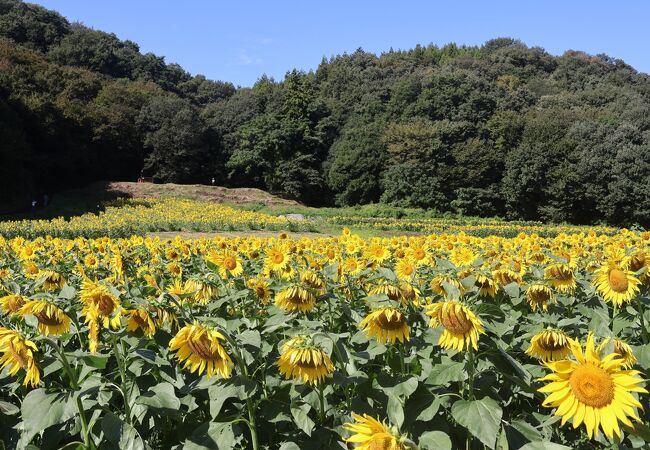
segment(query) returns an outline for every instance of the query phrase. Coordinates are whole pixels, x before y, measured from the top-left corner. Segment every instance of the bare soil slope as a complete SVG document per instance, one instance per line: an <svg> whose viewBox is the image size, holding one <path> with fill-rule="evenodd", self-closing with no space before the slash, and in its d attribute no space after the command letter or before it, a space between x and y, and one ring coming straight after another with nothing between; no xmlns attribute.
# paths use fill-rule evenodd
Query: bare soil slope
<svg viewBox="0 0 650 450"><path fill-rule="evenodd" d="M268 206L277 205L285 206L300 205L296 201L281 198L259 189L251 188L228 188L217 186L195 185L182 185L170 183L163 184L122 182L110 182L105 185L108 192L125 195L131 197L151 197L170 196L233 204L263 204Z"/></svg>

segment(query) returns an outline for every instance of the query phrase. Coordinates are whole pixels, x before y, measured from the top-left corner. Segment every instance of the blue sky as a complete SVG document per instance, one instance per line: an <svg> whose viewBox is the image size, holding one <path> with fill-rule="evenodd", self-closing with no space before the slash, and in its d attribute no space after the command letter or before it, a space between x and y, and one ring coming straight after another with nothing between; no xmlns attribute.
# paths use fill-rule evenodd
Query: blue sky
<svg viewBox="0 0 650 450"><path fill-rule="evenodd" d="M193 74L202 73L209 78L229 81L242 86L251 86L263 73L280 80L292 67L307 70L316 68L322 58L353 51L360 47L378 53L390 49L407 49L419 44L455 42L459 44L479 45L491 38L507 36L520 39L530 46L540 46L554 54L562 54L566 49L583 50L594 54L603 53L622 59L640 71L650 73L650 27L647 22L650 15L650 0L605 1L601 0L512 0L418 1L350 0L304 1L132 0L31 0L93 28L115 33L119 37L137 42L143 52L153 52L181 65Z"/></svg>

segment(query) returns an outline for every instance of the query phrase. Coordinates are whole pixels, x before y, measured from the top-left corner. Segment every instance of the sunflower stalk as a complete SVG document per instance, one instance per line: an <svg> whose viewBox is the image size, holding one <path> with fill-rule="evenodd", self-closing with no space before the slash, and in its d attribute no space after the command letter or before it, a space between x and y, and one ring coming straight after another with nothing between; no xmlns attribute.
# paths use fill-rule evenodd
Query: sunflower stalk
<svg viewBox="0 0 650 450"><path fill-rule="evenodd" d="M246 422L249 428L251 436L251 444L253 450L258 450L259 448L256 423L255 408L251 400L249 396L246 399L246 403L248 414L248 421ZM238 365L241 374L245 379L249 379L248 372L238 345L230 335L230 334L223 330L223 335L228 343L230 344L235 359Z"/></svg>
<svg viewBox="0 0 650 450"><path fill-rule="evenodd" d="M59 354L63 369L69 377L71 386L74 391L79 389L78 377L70 365L64 351L54 340L45 337L45 341L49 343L57 352ZM76 403L78 410L81 423L84 442L84 447L87 449L94 450L96 447L91 437L87 419L85 415L85 410L83 406L80 394L75 392Z"/></svg>
<svg viewBox="0 0 650 450"><path fill-rule="evenodd" d="M119 349L115 333L112 336L112 340L114 352L120 374L121 382L121 390L123 394L124 400L124 407L127 423L131 424L131 414L129 400L130 397L127 383L125 361Z"/></svg>
<svg viewBox="0 0 650 450"><path fill-rule="evenodd" d="M645 312L643 303L640 296L637 296L637 306L640 319L640 324L642 341L644 345L650 343L650 337L647 329L645 323L644 314Z"/></svg>
<svg viewBox="0 0 650 450"><path fill-rule="evenodd" d="M320 407L319 412L319 416L321 424L324 424L325 420L325 416L324 395L324 384L322 383L318 385L319 405Z"/></svg>

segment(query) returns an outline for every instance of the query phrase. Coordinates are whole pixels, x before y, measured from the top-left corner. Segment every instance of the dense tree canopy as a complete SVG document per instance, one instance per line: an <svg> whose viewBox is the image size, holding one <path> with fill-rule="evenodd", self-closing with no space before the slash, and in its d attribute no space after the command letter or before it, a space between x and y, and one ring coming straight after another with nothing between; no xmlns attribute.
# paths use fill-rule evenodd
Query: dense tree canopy
<svg viewBox="0 0 650 450"><path fill-rule="evenodd" d="M262 76L252 88L237 88L230 83L195 76L155 55L141 53L137 44L69 21L52 11L16 0L0 0L0 203L102 179L134 179L142 171L162 182L206 183L214 176L221 185L259 187L313 204L354 204L380 202L476 215L560 221L650 225L650 78L615 58L569 50L559 58L510 38L494 39L479 47L429 45L377 55L361 50L323 60L314 72L289 71L282 82Z"/></svg>

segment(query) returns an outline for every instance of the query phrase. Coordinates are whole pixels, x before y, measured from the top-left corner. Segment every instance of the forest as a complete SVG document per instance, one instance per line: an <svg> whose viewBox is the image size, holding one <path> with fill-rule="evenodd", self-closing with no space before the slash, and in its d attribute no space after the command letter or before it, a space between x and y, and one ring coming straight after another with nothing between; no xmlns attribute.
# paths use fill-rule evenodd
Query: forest
<svg viewBox="0 0 650 450"><path fill-rule="evenodd" d="M480 46L425 45L406 50L389 50L379 55L360 50L324 58L314 71L288 70L282 81L263 76L250 88L193 74L155 54L141 52L137 44L65 19L54 11L17 0L0 0L0 212L20 207L39 192L53 193L99 180L134 180L142 174L161 182L215 184L231 187L257 187L315 206L341 206L374 203L429 209L442 213L583 224L650 225L650 76L613 57L569 50L559 57L511 38L496 38Z"/></svg>

